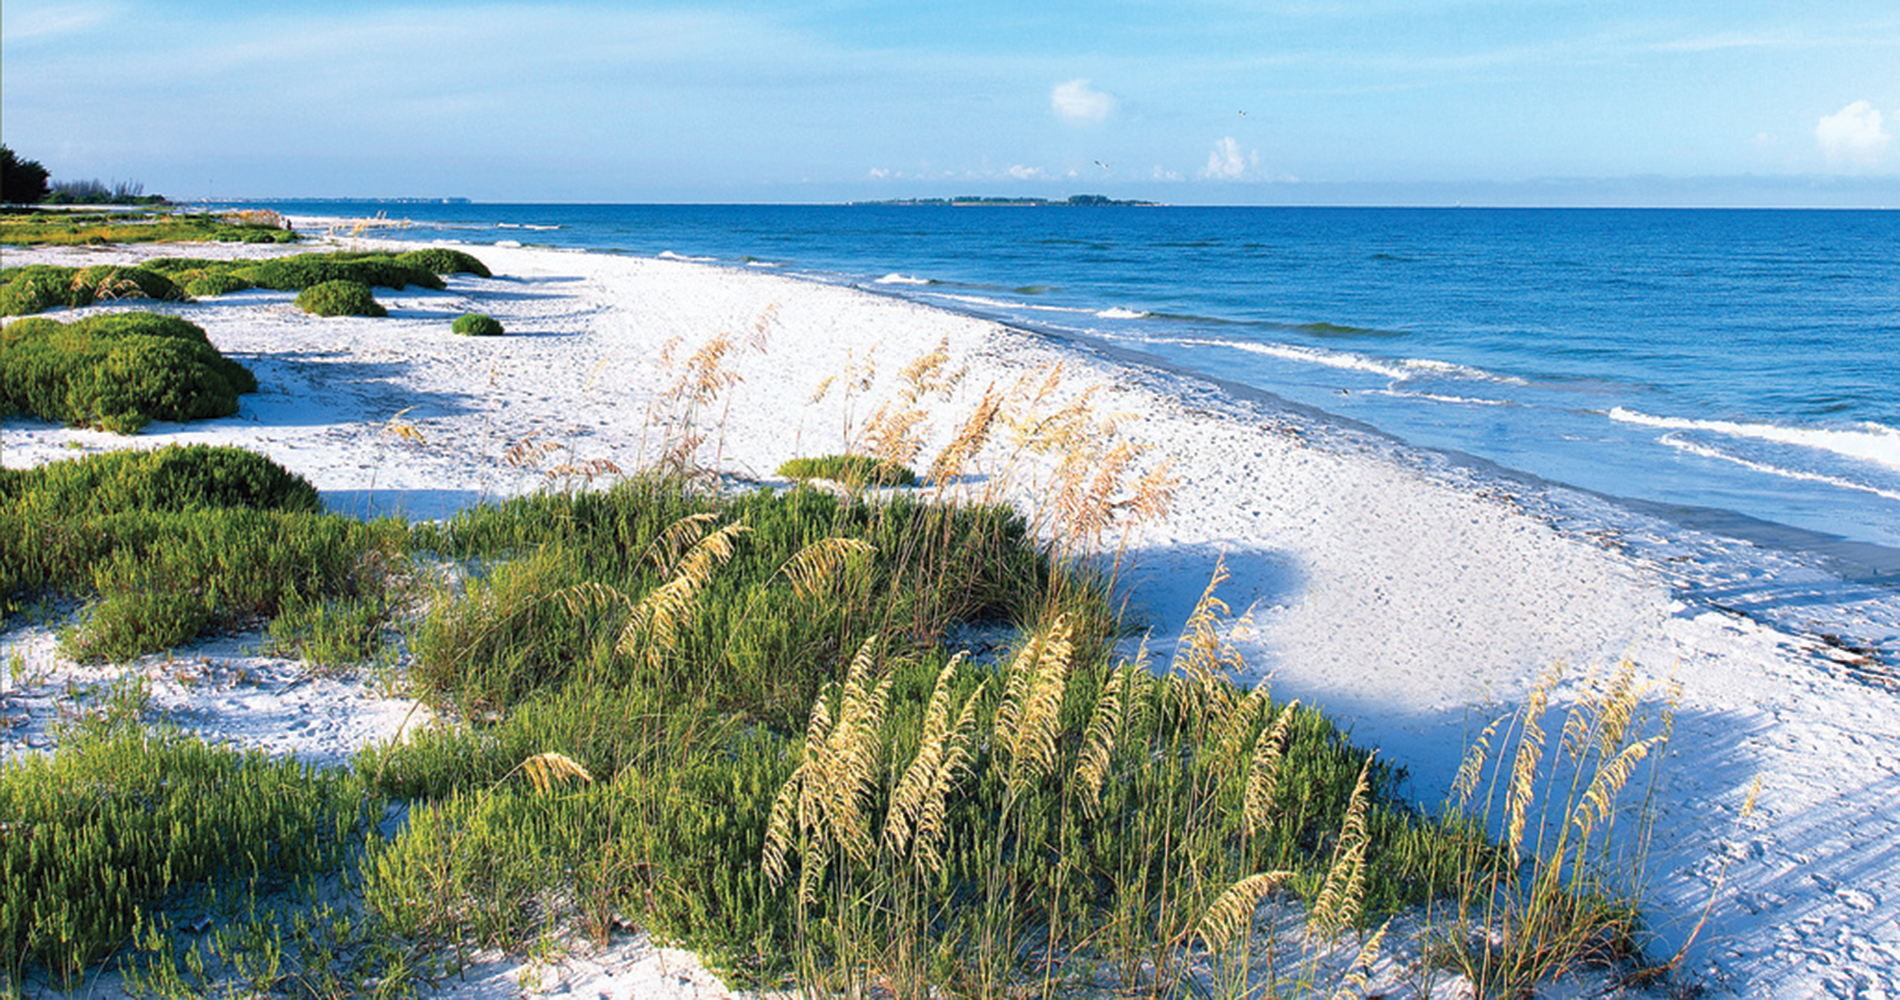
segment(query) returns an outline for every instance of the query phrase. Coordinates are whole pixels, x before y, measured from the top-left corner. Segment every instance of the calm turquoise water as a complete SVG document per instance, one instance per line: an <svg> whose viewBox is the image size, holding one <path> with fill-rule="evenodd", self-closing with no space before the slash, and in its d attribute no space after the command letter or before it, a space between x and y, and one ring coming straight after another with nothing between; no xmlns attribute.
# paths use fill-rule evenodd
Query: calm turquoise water
<svg viewBox="0 0 1900 1000"><path fill-rule="evenodd" d="M1064 335L1091 337L1363 422L1410 444L1465 453L1548 480L1653 505L1724 512L1886 548L1900 547L1900 211L1792 211L1199 208L982 208L851 206L390 205L384 210L417 224L378 235L479 244L505 240L644 255L671 254L849 283ZM365 205L280 205L294 214L365 215Z"/></svg>

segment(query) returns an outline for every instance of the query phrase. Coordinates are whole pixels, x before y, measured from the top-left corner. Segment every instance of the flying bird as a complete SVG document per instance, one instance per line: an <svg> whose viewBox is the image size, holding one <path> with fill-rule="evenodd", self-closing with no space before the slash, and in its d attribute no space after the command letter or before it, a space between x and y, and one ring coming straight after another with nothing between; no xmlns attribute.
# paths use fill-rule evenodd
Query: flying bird
<svg viewBox="0 0 1900 1000"><path fill-rule="evenodd" d="M1246 117L1248 113L1244 110L1239 110L1238 113L1241 117Z"/></svg>
<svg viewBox="0 0 1900 1000"><path fill-rule="evenodd" d="M1108 170L1109 168L1106 164L1099 160L1095 160L1094 162L1096 166L1100 167L1105 170Z"/></svg>

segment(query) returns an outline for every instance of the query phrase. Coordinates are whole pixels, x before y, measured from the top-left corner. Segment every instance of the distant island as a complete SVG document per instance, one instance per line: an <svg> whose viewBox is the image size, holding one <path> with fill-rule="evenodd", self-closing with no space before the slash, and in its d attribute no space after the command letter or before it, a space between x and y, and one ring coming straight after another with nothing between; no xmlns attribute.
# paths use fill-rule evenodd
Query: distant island
<svg viewBox="0 0 1900 1000"><path fill-rule="evenodd" d="M931 206L1076 207L1158 207L1160 203L1150 201L1113 199L1102 195L1084 194L1071 196L1064 200L1027 197L958 196L947 198L924 198L898 199L849 203L857 205Z"/></svg>
<svg viewBox="0 0 1900 1000"><path fill-rule="evenodd" d="M471 199L464 197L297 197L275 198L243 197L222 197L211 200L229 204L267 203L276 204L453 204L457 205L472 204Z"/></svg>

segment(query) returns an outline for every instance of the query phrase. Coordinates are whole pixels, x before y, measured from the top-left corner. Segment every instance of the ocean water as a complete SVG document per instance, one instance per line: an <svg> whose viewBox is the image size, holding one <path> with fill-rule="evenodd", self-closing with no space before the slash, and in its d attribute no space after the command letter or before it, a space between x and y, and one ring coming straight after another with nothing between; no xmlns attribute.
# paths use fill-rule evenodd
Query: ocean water
<svg viewBox="0 0 1900 1000"><path fill-rule="evenodd" d="M413 205L377 206L413 225L376 234L416 240L504 241L645 255L671 255L845 283L1115 347L1364 423L1407 445L1461 455L1614 501L1611 506L1719 530L1763 548L1821 559L1846 580L1884 593L1900 569L1900 211L1829 211L799 206ZM279 205L293 214L366 215L366 205ZM1900 646L1899 626L1867 640L1883 648Z"/></svg>

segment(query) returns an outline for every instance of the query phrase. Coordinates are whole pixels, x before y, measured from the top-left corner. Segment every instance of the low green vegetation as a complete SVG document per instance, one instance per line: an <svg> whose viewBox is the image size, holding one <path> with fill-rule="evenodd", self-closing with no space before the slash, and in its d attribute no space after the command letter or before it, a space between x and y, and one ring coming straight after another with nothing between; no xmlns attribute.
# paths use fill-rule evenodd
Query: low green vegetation
<svg viewBox="0 0 1900 1000"><path fill-rule="evenodd" d="M482 261L467 253L449 248L432 247L398 254L395 259L400 264L425 270L435 274L467 273L486 278L492 277L492 273Z"/></svg>
<svg viewBox="0 0 1900 1000"><path fill-rule="evenodd" d="M435 273L426 269L398 263L394 255L383 253L360 253L341 252L329 254L305 254L249 263L233 272L257 287L283 291L308 289L322 283L334 281L352 281L368 286L400 290L412 285L433 290L441 290L446 286Z"/></svg>
<svg viewBox="0 0 1900 1000"><path fill-rule="evenodd" d="M679 480L632 478L605 492L532 496L412 529L308 513L308 492L230 454L208 450L143 461L88 459L5 476L8 593L18 602L52 590L92 602L66 639L75 656L117 659L188 640L195 630L274 618L272 636L353 655L376 644L403 596L402 562L481 567L474 576L434 584L409 630L415 684L464 721L362 755L358 793L429 802L392 841L374 842L361 870L365 912L351 934L442 949L523 944L561 928L603 936L623 919L694 947L744 982L848 985L872 974L986 994L1057 972L1059 983L1180 976L1191 956L1181 945L1220 896L1255 871L1277 871L1343 930L1452 884L1443 866L1475 833L1408 811L1394 795L1399 772L1354 748L1319 714L1244 691L1223 676L1210 597L1172 677L1111 659L1116 629L1103 591L1050 560L1008 508L842 499L806 489L720 498ZM45 961L66 975L106 950L99 944L16 949L16 962ZM975 629L1007 645L994 662L952 655L948 634ZM96 511L58 521L41 515L96 481ZM132 926L123 906L95 932L102 943ZM158 977L170 945L147 947L142 975ZM168 469L201 485L167 491L156 484Z"/></svg>
<svg viewBox="0 0 1900 1000"><path fill-rule="evenodd" d="M777 474L787 479L799 481L822 479L857 487L870 486L911 486L916 484L917 476L911 469L899 464L865 455L832 455L819 457L801 457L788 460L779 466Z"/></svg>
<svg viewBox="0 0 1900 1000"><path fill-rule="evenodd" d="M168 445L157 449L111 451L25 469L0 469L0 500L21 509L46 513L59 512L73 518L100 517L138 511L180 511L229 508L315 513L323 509L317 491L305 480L258 453L230 447Z"/></svg>
<svg viewBox="0 0 1900 1000"><path fill-rule="evenodd" d="M260 896L318 874L339 871L383 808L359 778L344 770L321 770L264 753L212 746L176 733L144 730L122 698L68 727L57 755L20 757L0 767L0 817L5 817L6 836L0 838L0 993L28 967L42 964L56 985L76 989L91 966L127 951L141 929L170 928L213 904L184 892L213 878Z"/></svg>
<svg viewBox="0 0 1900 1000"><path fill-rule="evenodd" d="M468 336L501 336L505 332L500 322L485 314L477 313L469 313L459 317L451 324L452 333Z"/></svg>
<svg viewBox="0 0 1900 1000"><path fill-rule="evenodd" d="M0 214L0 245L97 245L121 243L180 242L292 243L301 238L275 212L242 212L223 215L147 211L123 212L33 210Z"/></svg>
<svg viewBox="0 0 1900 1000"><path fill-rule="evenodd" d="M102 301L133 298L179 301L192 297L211 297L251 288L298 292L326 282L345 281L400 290L412 286L441 291L445 286L439 274L461 271L486 275L486 268L476 259L455 250L433 249L405 254L346 252L301 254L265 260L157 257L138 267L104 265L86 268L36 265L0 269L0 315L27 315L59 307L82 307Z"/></svg>
<svg viewBox="0 0 1900 1000"><path fill-rule="evenodd" d="M202 328L177 317L138 312L98 314L66 325L41 316L15 321L0 331L0 412L24 412L47 420L132 434L153 420L183 421L228 416L238 411L238 395L256 391L257 382L247 368L225 357L211 345Z"/></svg>
<svg viewBox="0 0 1900 1000"><path fill-rule="evenodd" d="M31 314L57 307L77 308L100 302L126 299L183 300L187 294L166 275L151 268L105 265L82 268L44 265L0 269L0 315L14 316Z"/></svg>
<svg viewBox="0 0 1900 1000"><path fill-rule="evenodd" d="M48 595L87 601L80 618L62 634L63 649L77 659L117 661L179 646L210 632L248 626L274 618L287 602L300 607L385 596L406 546L406 527L395 521L366 522L323 513L310 485L260 456L229 448L169 448L149 453L104 454L0 474L0 607L15 613Z"/></svg>
<svg viewBox="0 0 1900 1000"><path fill-rule="evenodd" d="M345 279L322 281L304 288L296 297L295 304L305 312L324 317L349 316L384 317L388 311L374 300L370 287L363 282Z"/></svg>

